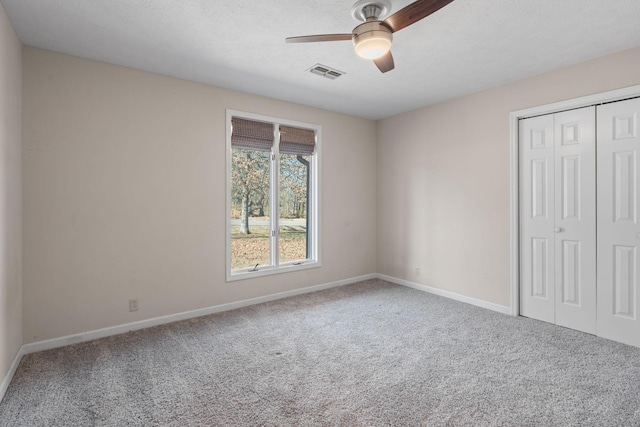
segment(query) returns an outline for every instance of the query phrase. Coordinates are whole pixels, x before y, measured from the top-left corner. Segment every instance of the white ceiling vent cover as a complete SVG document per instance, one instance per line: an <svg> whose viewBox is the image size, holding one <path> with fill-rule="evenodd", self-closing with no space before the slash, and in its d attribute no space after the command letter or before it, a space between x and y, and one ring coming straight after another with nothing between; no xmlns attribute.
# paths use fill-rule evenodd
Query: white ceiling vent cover
<svg viewBox="0 0 640 427"><path fill-rule="evenodd" d="M313 74L319 75L327 78L333 80L345 74L346 73L330 67L318 63L313 66L307 70Z"/></svg>

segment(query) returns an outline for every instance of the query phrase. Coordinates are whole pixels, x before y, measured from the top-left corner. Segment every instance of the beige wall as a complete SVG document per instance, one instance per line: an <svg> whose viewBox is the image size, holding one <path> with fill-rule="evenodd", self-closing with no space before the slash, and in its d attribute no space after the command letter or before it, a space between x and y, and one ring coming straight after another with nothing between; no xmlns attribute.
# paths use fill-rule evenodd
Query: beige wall
<svg viewBox="0 0 640 427"><path fill-rule="evenodd" d="M375 122L354 117L25 47L23 51L24 261L24 343L121 324L374 273L376 260ZM225 283L225 112L227 108L322 125L322 268L229 283ZM131 314L128 310L128 298L138 298L140 310Z"/></svg>
<svg viewBox="0 0 640 427"><path fill-rule="evenodd" d="M377 272L505 306L509 306L509 112L640 83L640 47L377 122L194 83L29 48L23 48L24 306L23 334L25 343L216 305ZM322 170L322 222L323 264L321 268L232 283L225 283L225 204L225 156L224 121L227 108L323 125ZM140 312L128 313L128 298L139 298Z"/></svg>
<svg viewBox="0 0 640 427"><path fill-rule="evenodd" d="M620 88L640 84L640 47L562 69L440 104L379 121L377 125L378 173L377 177L378 207L378 235L377 266L379 273L389 275L505 306L509 305L509 134L508 114L512 111ZM415 273L415 267L422 269L419 277Z"/></svg>
<svg viewBox="0 0 640 427"><path fill-rule="evenodd" d="M0 6L0 382L4 379L22 343L22 330L21 223L21 46L1 4Z"/></svg>

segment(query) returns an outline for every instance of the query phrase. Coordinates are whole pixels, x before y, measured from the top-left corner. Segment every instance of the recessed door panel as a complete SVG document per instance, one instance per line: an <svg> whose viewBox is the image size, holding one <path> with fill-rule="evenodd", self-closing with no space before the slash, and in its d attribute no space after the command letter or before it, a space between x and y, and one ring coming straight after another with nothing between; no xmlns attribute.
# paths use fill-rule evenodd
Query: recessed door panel
<svg viewBox="0 0 640 427"><path fill-rule="evenodd" d="M616 222L636 222L636 196L635 192L636 182L636 170L635 151L628 152L618 152L614 153L614 188L613 192L615 213L614 216Z"/></svg>
<svg viewBox="0 0 640 427"><path fill-rule="evenodd" d="M530 129L530 149L541 149L548 148L548 140L549 134L547 129L543 126L539 127Z"/></svg>
<svg viewBox="0 0 640 427"><path fill-rule="evenodd" d="M531 161L531 205L532 209L531 216L533 218L547 218L548 194L548 176L547 159L542 158L540 159L535 159Z"/></svg>
<svg viewBox="0 0 640 427"><path fill-rule="evenodd" d="M613 262L614 272L613 301L614 301L613 314L635 320L634 286L636 271L636 248L625 246L614 246L614 258Z"/></svg>
<svg viewBox="0 0 640 427"><path fill-rule="evenodd" d="M561 124L561 145L572 145L580 143L580 122L567 122Z"/></svg>
<svg viewBox="0 0 640 427"><path fill-rule="evenodd" d="M548 257L549 249L548 240L544 238L532 238L531 263L531 275L531 296L547 300L549 296L548 288L549 282L549 273L548 268L549 262Z"/></svg>
<svg viewBox="0 0 640 427"><path fill-rule="evenodd" d="M629 114L617 114L612 117L613 121L612 138L613 140L632 139L637 137L636 128L637 130L637 111Z"/></svg>
<svg viewBox="0 0 640 427"><path fill-rule="evenodd" d="M566 156L562 158L562 185L561 189L562 207L562 219L566 220L568 219L579 220L580 206L580 157L575 155L571 156Z"/></svg>
<svg viewBox="0 0 640 427"><path fill-rule="evenodd" d="M566 240L561 243L563 248L562 255L562 268L563 272L562 281L562 303L576 306L580 306L580 286L581 280L580 273L581 268L580 242Z"/></svg>

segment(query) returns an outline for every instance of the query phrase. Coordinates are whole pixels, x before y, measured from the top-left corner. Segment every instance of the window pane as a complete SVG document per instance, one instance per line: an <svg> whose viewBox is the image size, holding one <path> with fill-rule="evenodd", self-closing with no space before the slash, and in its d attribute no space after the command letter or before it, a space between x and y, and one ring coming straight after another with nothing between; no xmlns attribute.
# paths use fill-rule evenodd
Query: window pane
<svg viewBox="0 0 640 427"><path fill-rule="evenodd" d="M231 270L256 267L270 265L270 244L269 191L270 165L270 152L233 148L232 152L231 173L231 200Z"/></svg>
<svg viewBox="0 0 640 427"><path fill-rule="evenodd" d="M308 208L309 169L311 162L311 155L281 154L279 169L279 199L279 262L284 263L302 260L309 258L308 243L309 245Z"/></svg>

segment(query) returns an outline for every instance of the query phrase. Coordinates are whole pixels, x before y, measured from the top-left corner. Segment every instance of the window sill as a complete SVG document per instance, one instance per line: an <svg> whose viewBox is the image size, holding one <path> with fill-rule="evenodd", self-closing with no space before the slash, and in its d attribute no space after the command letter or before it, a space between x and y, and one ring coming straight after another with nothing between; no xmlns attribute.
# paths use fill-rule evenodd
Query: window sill
<svg viewBox="0 0 640 427"><path fill-rule="evenodd" d="M235 270L227 273L226 281L231 282L241 280L250 279L267 276L292 272L304 270L313 268L317 268L321 266L320 262L311 260L308 260L301 264L286 264L276 267L266 267L260 268L259 266L257 271L249 271L250 269Z"/></svg>

